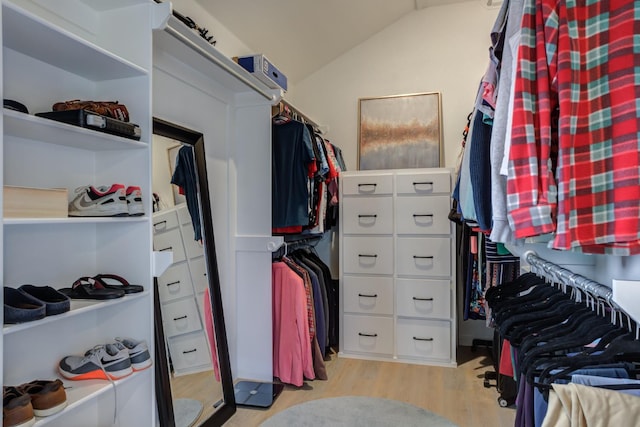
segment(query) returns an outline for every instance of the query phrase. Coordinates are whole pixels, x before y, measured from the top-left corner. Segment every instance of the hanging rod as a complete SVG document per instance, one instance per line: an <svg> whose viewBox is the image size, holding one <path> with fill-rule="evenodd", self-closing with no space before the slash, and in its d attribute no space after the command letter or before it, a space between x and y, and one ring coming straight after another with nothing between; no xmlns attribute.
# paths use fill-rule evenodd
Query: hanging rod
<svg viewBox="0 0 640 427"><path fill-rule="evenodd" d="M273 103L277 102L277 95L268 92L261 88L243 74L209 52L202 47L198 45L169 24L165 28L166 32L186 45L203 57L221 68L225 71L257 92L265 98ZM172 20L177 18L171 17Z"/></svg>
<svg viewBox="0 0 640 427"><path fill-rule="evenodd" d="M286 99L281 99L280 102L288 107L292 110L298 115L302 117L304 121L312 125L313 127L318 128L320 127L316 122L312 120L306 115L301 112L297 107L293 106L290 102L285 100Z"/></svg>
<svg viewBox="0 0 640 427"><path fill-rule="evenodd" d="M524 260L528 263L533 266L547 277L553 279L559 279L562 283L574 288L579 289L604 301L614 309L624 312L613 300L613 292L611 288L580 275L556 264L540 257L533 251L526 251L523 255Z"/></svg>

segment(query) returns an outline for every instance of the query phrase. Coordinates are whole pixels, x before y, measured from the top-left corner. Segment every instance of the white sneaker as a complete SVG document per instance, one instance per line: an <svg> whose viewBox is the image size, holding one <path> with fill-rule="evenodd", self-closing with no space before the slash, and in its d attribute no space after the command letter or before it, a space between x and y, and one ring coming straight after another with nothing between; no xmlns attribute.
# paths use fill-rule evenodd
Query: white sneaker
<svg viewBox="0 0 640 427"><path fill-rule="evenodd" d="M128 214L131 216L144 216L144 205L142 199L142 192L139 186L129 186L126 190L126 200L128 208Z"/></svg>
<svg viewBox="0 0 640 427"><path fill-rule="evenodd" d="M89 186L80 187L75 190L76 197L69 203L68 210L68 215L74 217L91 217L114 216L129 216L129 211L127 205L125 189L124 185L120 184L112 184L114 185L97 187Z"/></svg>

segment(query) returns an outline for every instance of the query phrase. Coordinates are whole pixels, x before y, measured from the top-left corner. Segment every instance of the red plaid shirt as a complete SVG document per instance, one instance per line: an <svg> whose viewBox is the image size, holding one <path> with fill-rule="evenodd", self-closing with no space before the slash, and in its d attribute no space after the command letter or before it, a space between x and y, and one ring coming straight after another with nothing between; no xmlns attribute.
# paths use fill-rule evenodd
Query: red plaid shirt
<svg viewBox="0 0 640 427"><path fill-rule="evenodd" d="M558 0L525 0L521 42L518 59L507 192L507 202L511 226L519 239L555 231L552 247L594 253L612 253L623 255L640 253L640 47L640 8L635 8L636 2L628 0L569 2Z"/></svg>

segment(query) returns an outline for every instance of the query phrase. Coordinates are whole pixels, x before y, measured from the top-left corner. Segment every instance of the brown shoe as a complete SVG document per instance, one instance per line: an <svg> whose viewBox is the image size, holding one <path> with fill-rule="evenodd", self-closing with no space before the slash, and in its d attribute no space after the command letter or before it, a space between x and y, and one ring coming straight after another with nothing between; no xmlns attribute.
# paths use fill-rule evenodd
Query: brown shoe
<svg viewBox="0 0 640 427"><path fill-rule="evenodd" d="M67 404L66 393L62 381L58 379L54 380L37 380L17 386L18 390L30 396L34 414L39 417L44 417L52 415L59 412L65 408Z"/></svg>
<svg viewBox="0 0 640 427"><path fill-rule="evenodd" d="M28 427L33 426L35 422L35 418L30 396L12 386L3 386L3 427Z"/></svg>

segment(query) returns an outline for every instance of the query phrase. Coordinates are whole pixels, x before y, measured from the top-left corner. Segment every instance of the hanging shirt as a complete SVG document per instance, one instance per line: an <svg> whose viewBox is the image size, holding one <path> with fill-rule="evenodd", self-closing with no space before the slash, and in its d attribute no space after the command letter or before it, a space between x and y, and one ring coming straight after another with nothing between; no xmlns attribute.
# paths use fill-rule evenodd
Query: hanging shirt
<svg viewBox="0 0 640 427"><path fill-rule="evenodd" d="M198 196L197 175L194 158L194 152L191 146L184 145L179 149L176 161L176 166L170 182L180 187L185 196L189 213L191 218L194 231L194 239L198 241L202 240L200 216Z"/></svg>
<svg viewBox="0 0 640 427"><path fill-rule="evenodd" d="M555 232L552 248L572 249L595 253L605 252L626 255L640 253L640 151L637 146L640 130L640 68L640 53L636 42L640 21L635 2L621 0L584 2L569 2L554 0L539 0L535 2L525 2L514 97L514 108L507 188L509 220L517 238L521 238Z"/></svg>

